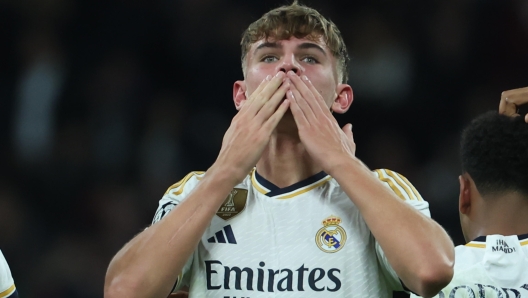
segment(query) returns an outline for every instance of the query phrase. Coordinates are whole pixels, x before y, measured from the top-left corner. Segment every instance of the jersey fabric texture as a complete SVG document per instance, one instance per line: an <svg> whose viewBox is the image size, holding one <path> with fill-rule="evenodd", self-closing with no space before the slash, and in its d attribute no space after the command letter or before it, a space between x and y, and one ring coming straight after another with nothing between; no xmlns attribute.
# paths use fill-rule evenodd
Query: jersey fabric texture
<svg viewBox="0 0 528 298"><path fill-rule="evenodd" d="M392 290L402 290L401 283L356 207L333 178L322 172L286 188L277 187L253 170L228 196L210 223L192 257L188 260L175 285L174 292L186 285L190 288L190 297L228 297L232 298L287 297L392 297ZM428 204L404 176L392 171L381 169L372 172L400 198L426 215L430 216ZM159 203L153 222L158 222L190 193L202 178L204 172L193 172L169 188Z"/></svg>
<svg viewBox="0 0 528 298"><path fill-rule="evenodd" d="M0 298L17 298L18 294L11 273L10 269L5 258L0 249Z"/></svg>
<svg viewBox="0 0 528 298"><path fill-rule="evenodd" d="M517 236L490 235L479 237L465 245L457 246L455 250L455 259L454 276L450 284L434 297L457 298L462 297L489 298L528 297L528 234Z"/></svg>

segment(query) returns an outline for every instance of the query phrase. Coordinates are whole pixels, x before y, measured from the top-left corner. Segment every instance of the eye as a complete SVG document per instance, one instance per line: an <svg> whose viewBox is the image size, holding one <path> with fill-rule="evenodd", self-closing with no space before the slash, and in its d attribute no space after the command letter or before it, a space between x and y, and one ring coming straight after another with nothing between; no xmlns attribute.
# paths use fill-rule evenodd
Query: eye
<svg viewBox="0 0 528 298"><path fill-rule="evenodd" d="M270 63L275 62L279 59L278 58L274 56L271 56L267 55L269 56L264 56L261 60L261 62Z"/></svg>
<svg viewBox="0 0 528 298"><path fill-rule="evenodd" d="M308 57L304 57L301 61L303 61L310 64L314 64L318 63L317 59L315 59L315 58L311 56L306 56Z"/></svg>

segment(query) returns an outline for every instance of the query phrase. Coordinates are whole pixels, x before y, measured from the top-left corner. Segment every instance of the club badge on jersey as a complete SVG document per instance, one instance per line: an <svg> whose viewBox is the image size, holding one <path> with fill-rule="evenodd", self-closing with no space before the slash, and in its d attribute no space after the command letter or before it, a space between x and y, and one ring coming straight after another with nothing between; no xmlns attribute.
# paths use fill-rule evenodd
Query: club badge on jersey
<svg viewBox="0 0 528 298"><path fill-rule="evenodd" d="M333 253L337 252L343 248L346 242L347 237L344 229L340 226L341 220L339 217L332 215L322 221L323 227L317 231L315 239L318 247L323 251L329 253Z"/></svg>

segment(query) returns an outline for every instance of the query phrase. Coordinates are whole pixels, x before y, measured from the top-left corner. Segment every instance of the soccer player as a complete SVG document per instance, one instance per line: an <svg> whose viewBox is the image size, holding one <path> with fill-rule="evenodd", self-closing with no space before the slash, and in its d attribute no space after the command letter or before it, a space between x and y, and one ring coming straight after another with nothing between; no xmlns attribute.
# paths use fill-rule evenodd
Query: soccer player
<svg viewBox="0 0 528 298"><path fill-rule="evenodd" d="M459 178L460 185L459 206L461 225L467 244L455 247L455 274L450 284L439 293L437 297L528 297L528 125L522 117L518 117L518 106L528 102L528 87L504 92L501 101L499 112L489 112L474 119L463 131L460 151L463 173Z"/></svg>
<svg viewBox="0 0 528 298"><path fill-rule="evenodd" d="M0 252L0 298L18 298L18 293L16 288L14 282L10 269L6 260L1 251Z"/></svg>
<svg viewBox="0 0 528 298"><path fill-rule="evenodd" d="M340 128L332 113L345 113L352 103L352 89L347 83L347 51L338 28L315 10L295 2L269 11L249 26L241 38L243 80L235 82L233 89L234 104L238 111L224 137L218 158L206 172L193 172L169 188L160 201L152 226L135 237L120 250L110 263L105 282L105 297L165 297L184 286L189 286L189 297L391 297L392 291L407 288L422 295L431 296L447 285L453 274L454 247L446 232L429 217L428 205L404 176L386 169L371 171L355 156L355 146L350 123Z"/></svg>

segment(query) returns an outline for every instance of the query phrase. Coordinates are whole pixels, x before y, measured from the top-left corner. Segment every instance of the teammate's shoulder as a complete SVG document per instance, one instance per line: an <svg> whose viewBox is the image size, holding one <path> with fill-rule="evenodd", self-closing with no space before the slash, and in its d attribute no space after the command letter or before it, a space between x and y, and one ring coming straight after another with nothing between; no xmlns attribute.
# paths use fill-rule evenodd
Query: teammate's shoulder
<svg viewBox="0 0 528 298"><path fill-rule="evenodd" d="M0 298L18 298L18 293L16 288L14 282L9 266L0 249Z"/></svg>
<svg viewBox="0 0 528 298"><path fill-rule="evenodd" d="M383 183L387 186L399 197L403 200L418 201L423 201L423 199L418 191L406 177L399 173L388 169L377 169L372 171L377 178Z"/></svg>

